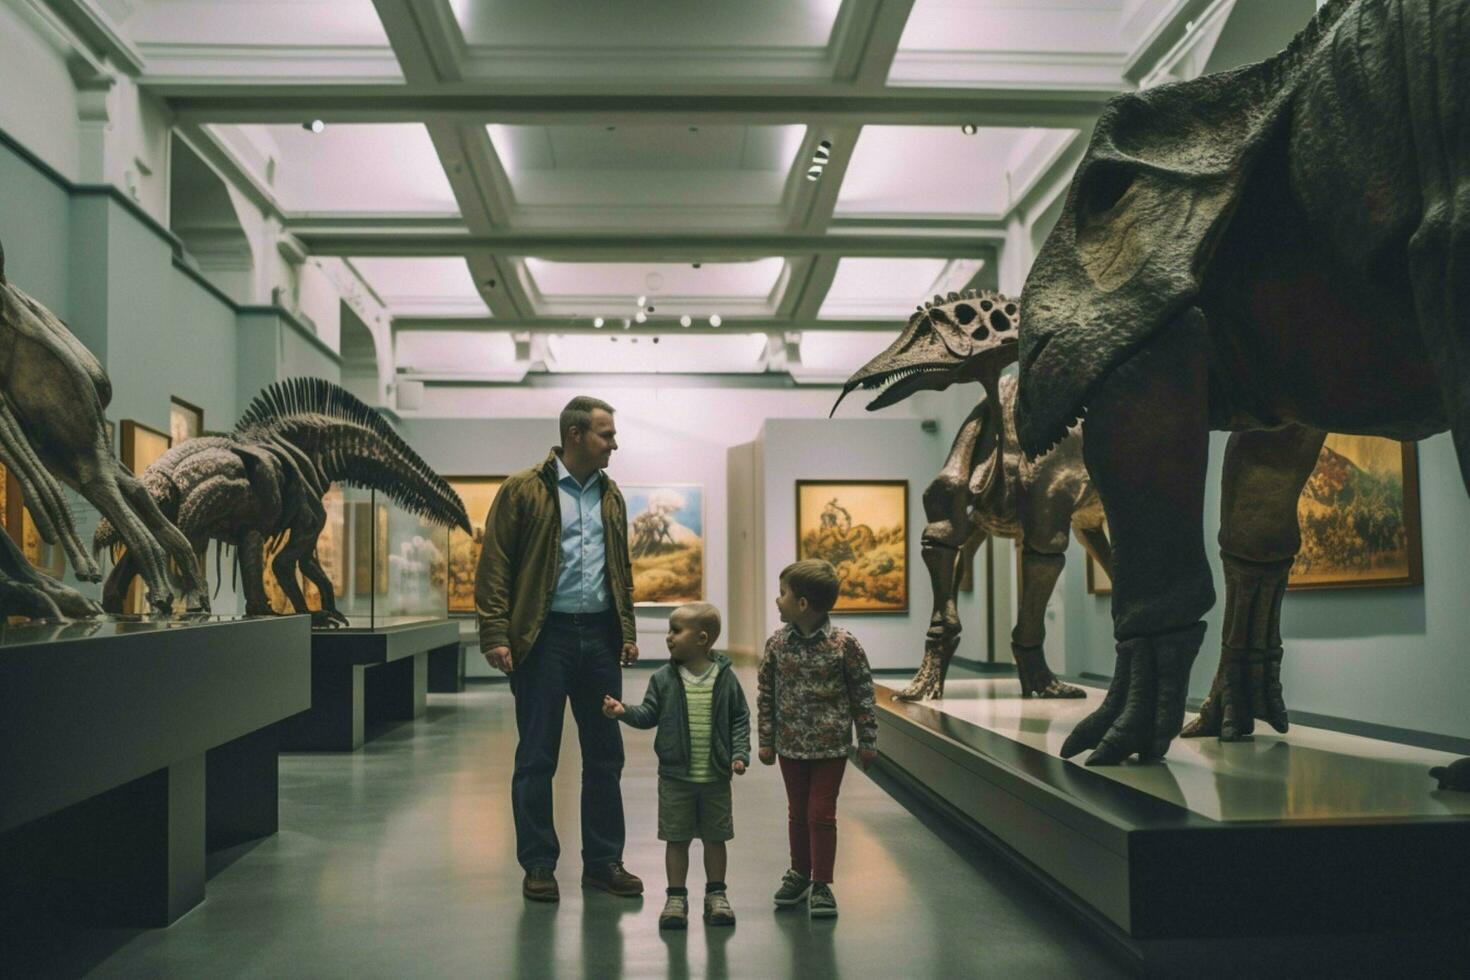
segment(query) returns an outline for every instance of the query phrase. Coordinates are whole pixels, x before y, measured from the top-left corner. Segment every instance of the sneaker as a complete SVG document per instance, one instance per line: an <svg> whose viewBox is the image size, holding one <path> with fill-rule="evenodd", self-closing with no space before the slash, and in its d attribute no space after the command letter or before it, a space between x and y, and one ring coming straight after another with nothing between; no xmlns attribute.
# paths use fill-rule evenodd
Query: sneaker
<svg viewBox="0 0 1470 980"><path fill-rule="evenodd" d="M688 897L683 895L669 895L659 918L659 929L686 929L688 922Z"/></svg>
<svg viewBox="0 0 1470 980"><path fill-rule="evenodd" d="M611 894L624 897L636 897L643 894L644 887L642 880L626 871L621 862L613 862L598 869L588 868L584 869L581 884L603 890Z"/></svg>
<svg viewBox="0 0 1470 980"><path fill-rule="evenodd" d="M705 895L703 919L706 924L712 926L733 926L735 922L735 914L729 902L725 892L712 892Z"/></svg>
<svg viewBox="0 0 1470 980"><path fill-rule="evenodd" d="M829 885L825 883L813 883L808 900L809 918L817 918L834 917L838 915L836 902Z"/></svg>
<svg viewBox="0 0 1470 980"><path fill-rule="evenodd" d="M812 886L809 878L792 869L787 871L783 877L780 887L774 896L774 903L779 907L790 907L798 904L806 898Z"/></svg>
<svg viewBox="0 0 1470 980"><path fill-rule="evenodd" d="M523 882L523 894L525 898L535 901L544 902L559 902L559 890L552 869L544 867L533 867L526 872Z"/></svg>

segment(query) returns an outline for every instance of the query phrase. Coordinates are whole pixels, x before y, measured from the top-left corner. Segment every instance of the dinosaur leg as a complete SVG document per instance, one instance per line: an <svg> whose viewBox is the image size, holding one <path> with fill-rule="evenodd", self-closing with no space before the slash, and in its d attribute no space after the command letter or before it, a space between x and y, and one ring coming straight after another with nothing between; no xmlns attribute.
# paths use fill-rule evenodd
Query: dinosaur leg
<svg viewBox="0 0 1470 980"><path fill-rule="evenodd" d="M1086 476L1077 441L1071 440L1044 459L1018 487L1017 511L1021 527L1021 576L1017 622L1012 634L1012 652L1017 665L1023 697L1060 698L1080 698L1086 696L1080 688L1060 682L1046 663L1043 647L1046 609L1065 564L1065 551L1069 543L1071 519L1077 505L1078 486L1086 486Z"/></svg>
<svg viewBox="0 0 1470 980"><path fill-rule="evenodd" d="M122 614L129 588L138 574L138 566L131 550L124 547L104 582L102 589L102 606L105 611L112 614Z"/></svg>
<svg viewBox="0 0 1470 980"><path fill-rule="evenodd" d="M177 527L163 515L156 502L140 481L122 467L118 467L117 482L122 495L146 528L179 570L186 608L197 609L201 604L207 609L207 583L202 566L191 543Z"/></svg>
<svg viewBox="0 0 1470 980"><path fill-rule="evenodd" d="M1234 433L1228 442L1222 476L1222 521L1220 540L1226 583L1226 602L1220 663L1209 695L1201 706L1198 718L1181 733L1186 737L1216 735L1227 742L1251 737L1256 719L1264 720L1279 732L1287 731L1288 718L1280 683L1282 648L1280 633L1281 606L1291 566L1300 546L1297 510L1300 492L1314 469L1326 433L1294 424L1277 430Z"/></svg>
<svg viewBox="0 0 1470 980"><path fill-rule="evenodd" d="M32 618L59 619L88 618L102 614L102 610L93 600L33 568L25 558L18 545L4 532L0 530L0 616L21 615Z"/></svg>
<svg viewBox="0 0 1470 980"><path fill-rule="evenodd" d="M349 619L337 609L335 602L335 592L329 576L324 571L315 552L315 539L312 550L300 559L298 566L305 577L314 584L320 593L322 606L320 610L313 613L313 625L328 626L350 626Z"/></svg>
<svg viewBox="0 0 1470 980"><path fill-rule="evenodd" d="M0 460L15 474L38 532L47 543L60 543L68 557L78 578L84 581L98 581L101 577L100 568L87 552L77 533L72 515L59 482L47 469L36 453L6 400L0 396Z"/></svg>
<svg viewBox="0 0 1470 980"><path fill-rule="evenodd" d="M968 489L973 456L988 407L983 403L975 408L957 433L944 467L924 492L924 505L928 521L921 538L923 560L930 575L933 606L921 667L907 687L895 696L903 701L942 697L945 674L958 644L961 629L955 598L956 574L963 546L972 533L985 533L972 529L969 514L970 499Z"/></svg>
<svg viewBox="0 0 1470 980"><path fill-rule="evenodd" d="M80 485L80 491L111 523L133 558L147 588L149 602L160 614L169 615L172 610L173 597L167 572L168 556L155 538L129 505L123 488L136 486L143 496L148 496L134 476L120 464L116 464L115 472L102 471Z"/></svg>
<svg viewBox="0 0 1470 980"><path fill-rule="evenodd" d="M1208 382L1203 325L1197 313L1191 311L1164 328L1153 342L1107 376L1088 408L1084 430L1084 454L1087 468L1101 497L1113 539L1113 615L1118 654L1113 680L1101 706L1074 729L1061 750L1064 758L1093 747L1088 765L1116 764L1136 753L1143 759L1161 758L1182 727L1189 672L1206 628L1201 620L1216 599L1203 546L1203 504L1208 448Z"/></svg>
<svg viewBox="0 0 1470 980"><path fill-rule="evenodd" d="M1017 665L1023 697L1056 698L1085 698L1083 689L1059 681L1046 663L1043 645L1045 634L1044 620L1046 608L1065 563L1065 554L1033 551L1026 543L1021 556L1021 579L1017 624L1012 632L1012 652Z"/></svg>
<svg viewBox="0 0 1470 980"><path fill-rule="evenodd" d="M241 568L241 583L246 599L246 616L272 615L274 612L264 586L264 539L258 531L251 530L243 533L237 541L237 553Z"/></svg>

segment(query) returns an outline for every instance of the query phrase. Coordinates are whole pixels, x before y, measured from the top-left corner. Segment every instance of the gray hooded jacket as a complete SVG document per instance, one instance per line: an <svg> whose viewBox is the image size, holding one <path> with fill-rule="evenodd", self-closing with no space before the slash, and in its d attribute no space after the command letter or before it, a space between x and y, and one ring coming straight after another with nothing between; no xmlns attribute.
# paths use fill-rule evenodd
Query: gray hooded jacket
<svg viewBox="0 0 1470 980"><path fill-rule="evenodd" d="M641 729L658 728L654 745L661 776L688 778L690 762L690 737L684 686L676 664L670 662L657 669L652 676L642 705L627 705L621 720L632 727ZM712 651L709 659L718 666L712 699L711 766L716 775L729 779L733 761L750 762L750 715L745 696L727 655Z"/></svg>

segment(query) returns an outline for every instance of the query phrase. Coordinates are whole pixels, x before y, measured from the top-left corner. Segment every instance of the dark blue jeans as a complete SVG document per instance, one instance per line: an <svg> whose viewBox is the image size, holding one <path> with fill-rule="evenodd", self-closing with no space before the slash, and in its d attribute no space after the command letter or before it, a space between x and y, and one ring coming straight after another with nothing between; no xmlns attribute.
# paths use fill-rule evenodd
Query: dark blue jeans
<svg viewBox="0 0 1470 980"><path fill-rule="evenodd" d="M625 830L620 780L624 759L620 723L601 714L604 694L622 700L621 629L615 612L577 616L549 613L532 650L510 675L519 737L511 792L519 862L524 868L555 867L561 850L553 822L552 779L558 763L566 704L570 699L583 759L581 805L583 866L600 869L623 858Z"/></svg>

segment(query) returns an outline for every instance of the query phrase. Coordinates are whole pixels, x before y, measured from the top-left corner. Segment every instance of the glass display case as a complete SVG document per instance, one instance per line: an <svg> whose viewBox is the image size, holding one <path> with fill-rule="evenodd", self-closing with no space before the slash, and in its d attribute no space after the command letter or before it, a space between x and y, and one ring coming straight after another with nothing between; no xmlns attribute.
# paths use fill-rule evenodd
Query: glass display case
<svg viewBox="0 0 1470 980"><path fill-rule="evenodd" d="M443 618L447 615L447 528L435 526L398 506L384 495L371 491L334 486L323 499L328 518L317 544L317 556L334 590L336 608L348 621L349 629L372 629ZM269 557L266 562L266 590L277 612L290 612L290 605L272 574ZM303 577L300 581L309 609L321 609L321 591Z"/></svg>

